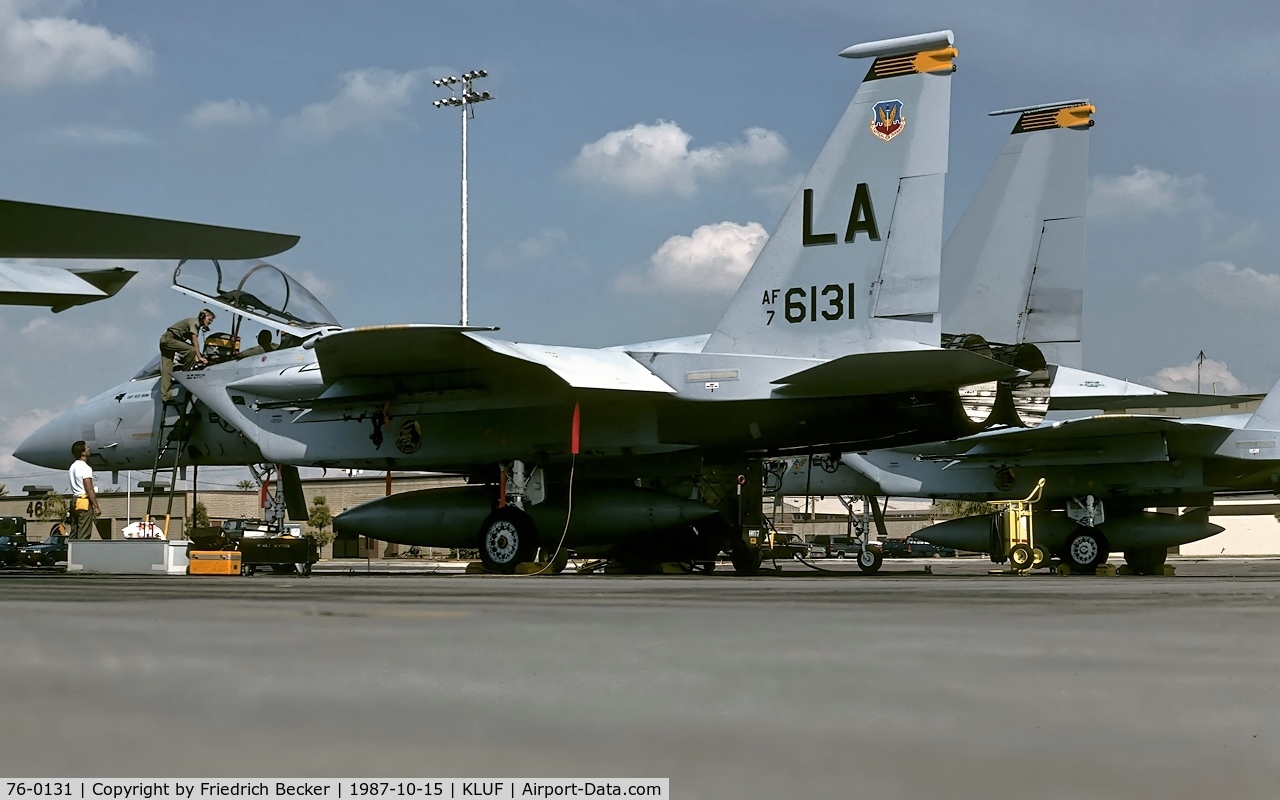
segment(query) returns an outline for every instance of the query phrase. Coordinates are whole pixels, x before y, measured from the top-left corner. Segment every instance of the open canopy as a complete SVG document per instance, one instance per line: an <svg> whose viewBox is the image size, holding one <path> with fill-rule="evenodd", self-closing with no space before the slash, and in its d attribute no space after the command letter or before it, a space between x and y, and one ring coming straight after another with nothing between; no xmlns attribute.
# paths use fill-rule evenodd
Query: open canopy
<svg viewBox="0 0 1280 800"><path fill-rule="evenodd" d="M181 262L174 273L173 289L200 300L213 307L252 319L266 326L304 338L325 329L340 328L339 323L322 303L303 285L276 266L262 261L236 261L201 260Z"/></svg>

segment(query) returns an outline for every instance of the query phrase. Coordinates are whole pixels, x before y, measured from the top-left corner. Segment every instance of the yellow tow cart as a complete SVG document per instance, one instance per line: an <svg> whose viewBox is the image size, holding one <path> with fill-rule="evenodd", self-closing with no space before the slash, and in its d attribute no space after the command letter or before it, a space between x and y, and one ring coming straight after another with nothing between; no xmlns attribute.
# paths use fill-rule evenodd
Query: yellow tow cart
<svg viewBox="0 0 1280 800"><path fill-rule="evenodd" d="M1050 556L1046 548L1035 544L1033 526L1033 507L1041 498L1045 481L1042 477L1028 496L1021 500L991 501L991 505L999 506L1000 510L993 522L991 558L998 563L1007 559L1013 572L1023 574L1047 562Z"/></svg>

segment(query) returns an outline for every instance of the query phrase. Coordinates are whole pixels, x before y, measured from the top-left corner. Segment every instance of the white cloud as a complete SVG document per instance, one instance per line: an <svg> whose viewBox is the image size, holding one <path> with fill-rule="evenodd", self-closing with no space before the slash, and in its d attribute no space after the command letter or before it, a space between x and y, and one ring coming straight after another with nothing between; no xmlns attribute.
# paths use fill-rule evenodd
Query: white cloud
<svg viewBox="0 0 1280 800"><path fill-rule="evenodd" d="M583 266L580 257L567 255L569 239L568 232L560 228L551 228L543 230L534 236L516 242L513 246L496 248L487 258L487 266L492 269L499 270L507 268L517 261L536 261L554 255L566 258L576 266Z"/></svg>
<svg viewBox="0 0 1280 800"><path fill-rule="evenodd" d="M139 146L148 145L153 143L148 134L132 129L90 124L76 124L59 129L58 135L65 140L79 144L99 146Z"/></svg>
<svg viewBox="0 0 1280 800"><path fill-rule="evenodd" d="M196 106L184 119L189 126L201 128L224 126L246 126L264 123L269 119L270 113L264 106L252 104L244 100L232 98L220 101L205 101Z"/></svg>
<svg viewBox="0 0 1280 800"><path fill-rule="evenodd" d="M516 244L516 251L522 258L533 259L545 257L566 245L568 241L568 233L562 229L546 229L536 236L521 241Z"/></svg>
<svg viewBox="0 0 1280 800"><path fill-rule="evenodd" d="M113 33L105 28L61 16L34 16L50 4L39 0L0 0L0 84L23 90L35 90L56 84L83 84L95 82L116 74L142 74L149 70L152 52L144 45L126 36Z"/></svg>
<svg viewBox="0 0 1280 800"><path fill-rule="evenodd" d="M1179 365L1166 367L1142 381L1157 388L1167 391L1197 393L1197 372L1199 368L1199 390L1204 393L1235 394L1246 392L1247 388L1230 370L1224 362L1206 358L1201 366L1194 361Z"/></svg>
<svg viewBox="0 0 1280 800"><path fill-rule="evenodd" d="M1209 261L1180 276L1177 280L1193 289L1201 297L1217 305L1238 311L1251 310L1275 311L1280 308L1280 275L1260 272L1250 267L1239 267L1232 263L1224 261ZM1150 277L1144 283L1150 285Z"/></svg>
<svg viewBox="0 0 1280 800"><path fill-rule="evenodd" d="M690 149L691 136L673 122L659 120L653 125L639 123L628 129L610 132L598 140L584 145L570 166L570 173L582 181L604 185L640 194L667 192L690 195L697 191L699 180L722 177L733 169L745 166L765 166L779 163L789 154L786 145L779 133L758 127L746 129L743 140Z"/></svg>
<svg viewBox="0 0 1280 800"><path fill-rule="evenodd" d="M297 139L307 138L321 140L349 130L362 130L375 133L384 124L402 119L416 92L423 82L424 71L397 72L383 69L367 68L347 72L340 76L338 89L333 99L308 105L295 115L285 118L281 124L285 136Z"/></svg>
<svg viewBox="0 0 1280 800"><path fill-rule="evenodd" d="M800 188L804 176L802 172L781 181L757 186L752 189L753 195L762 198L771 203L783 207L793 199Z"/></svg>
<svg viewBox="0 0 1280 800"><path fill-rule="evenodd" d="M642 275L623 275L618 282L619 288L628 291L662 291L728 294L736 290L769 237L761 223L751 222L744 225L725 221L698 227L689 235L675 235L666 240L650 258L650 266Z"/></svg>
<svg viewBox="0 0 1280 800"><path fill-rule="evenodd" d="M1091 219L1119 221L1158 215L1171 216L1188 211L1207 210L1212 207L1212 200L1204 191L1206 180L1200 175L1181 177L1159 170L1136 165L1130 174L1113 176L1099 175L1090 180L1087 202L1088 214Z"/></svg>

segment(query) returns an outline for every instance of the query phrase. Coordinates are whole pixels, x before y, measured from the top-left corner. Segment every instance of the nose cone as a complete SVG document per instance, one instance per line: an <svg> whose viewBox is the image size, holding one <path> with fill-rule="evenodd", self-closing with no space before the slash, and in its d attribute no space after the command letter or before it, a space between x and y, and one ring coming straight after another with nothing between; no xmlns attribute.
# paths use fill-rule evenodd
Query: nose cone
<svg viewBox="0 0 1280 800"><path fill-rule="evenodd" d="M27 463L53 469L66 469L73 460L70 450L71 446L77 439L72 431L73 425L64 413L42 426L20 443L14 451L14 456Z"/></svg>

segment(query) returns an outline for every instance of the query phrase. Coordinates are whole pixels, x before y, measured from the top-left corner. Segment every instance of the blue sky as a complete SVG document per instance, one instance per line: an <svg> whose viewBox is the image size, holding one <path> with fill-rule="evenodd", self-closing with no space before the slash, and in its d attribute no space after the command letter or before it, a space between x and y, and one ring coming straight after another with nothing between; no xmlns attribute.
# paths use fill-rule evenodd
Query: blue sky
<svg viewBox="0 0 1280 800"><path fill-rule="evenodd" d="M459 114L432 108L434 76L485 67L495 101L481 105L471 133L472 320L523 340L602 345L711 330L742 272L855 90L865 66L834 57L841 48L860 41L951 27L960 52L954 90L946 226L953 225L1007 135L1009 118L987 118L991 109L1084 96L1096 102L1086 289L1085 367L1137 380L1190 361L1200 349L1223 364L1212 372L1222 388L1268 389L1280 376L1280 286L1271 221L1280 205L1275 89L1280 9L1265 3L973 3L739 2L349 2L91 3L0 0L0 196L297 233L303 241L277 261L312 284L344 324L457 320ZM0 480L33 472L7 454L42 419L113 384L151 358L162 327L195 309L167 287L169 265L150 265L116 300L58 314L17 308L1 311Z"/></svg>

